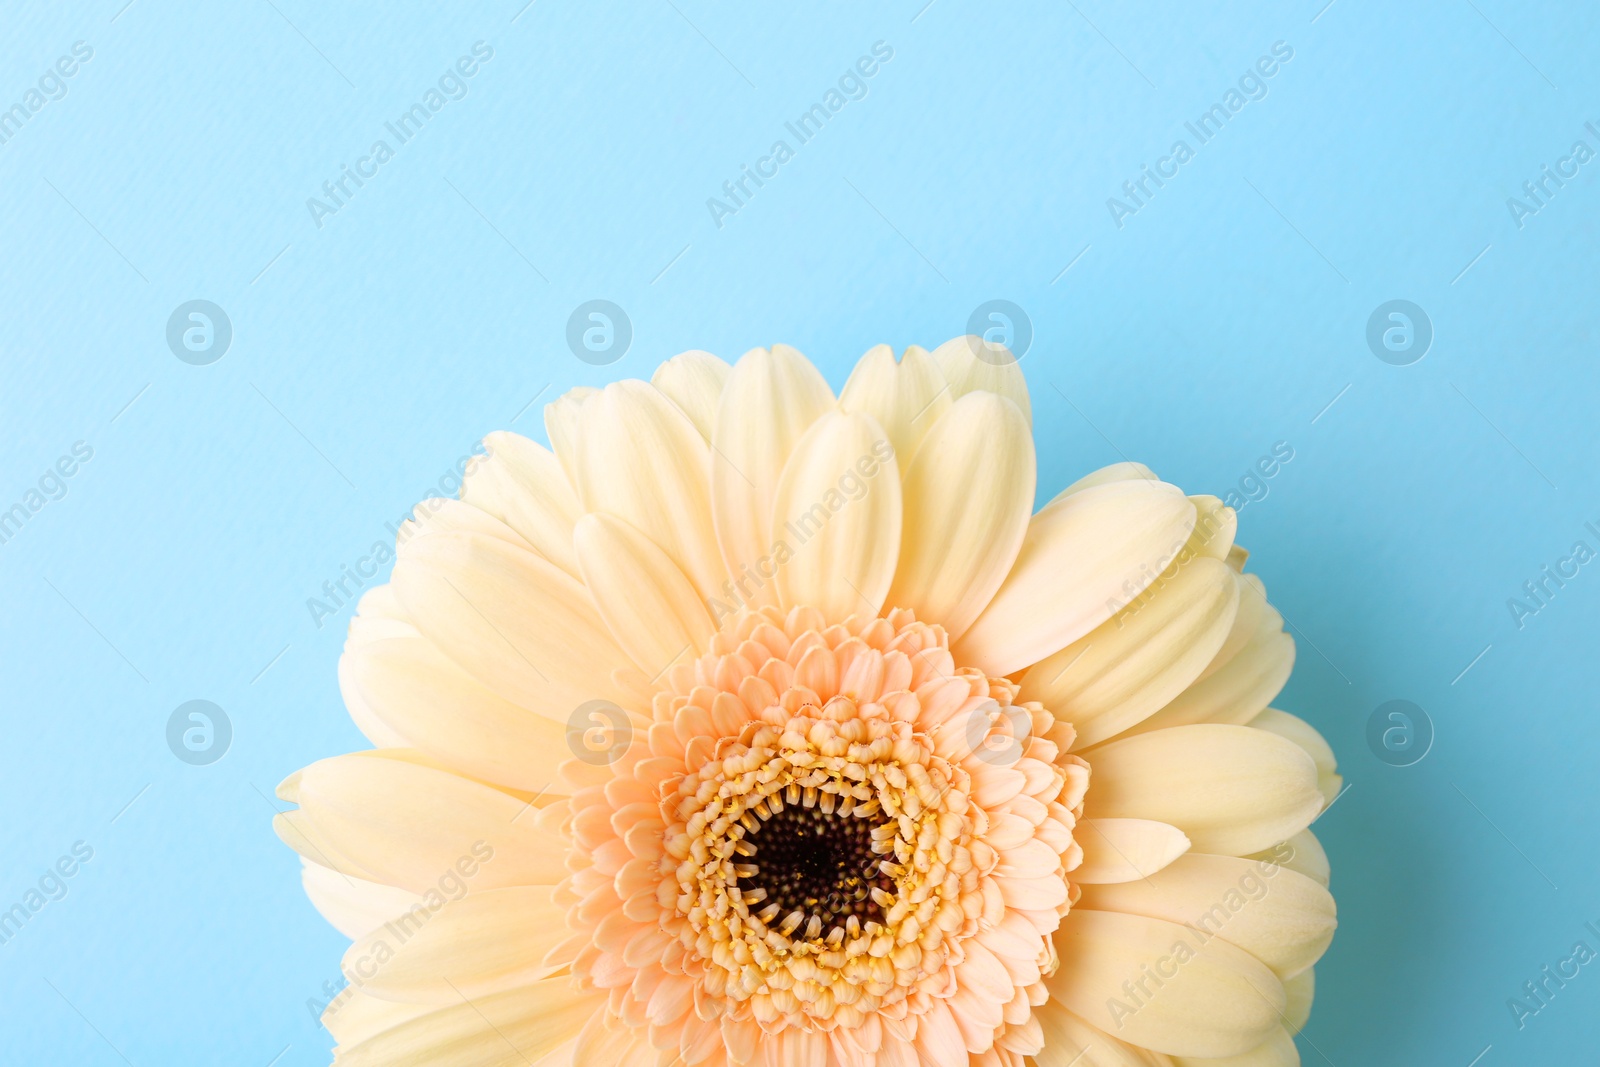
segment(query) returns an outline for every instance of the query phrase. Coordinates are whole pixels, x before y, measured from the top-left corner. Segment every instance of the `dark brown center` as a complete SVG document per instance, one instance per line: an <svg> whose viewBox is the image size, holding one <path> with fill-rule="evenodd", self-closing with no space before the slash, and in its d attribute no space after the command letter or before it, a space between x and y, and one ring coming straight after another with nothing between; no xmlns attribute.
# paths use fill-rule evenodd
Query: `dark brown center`
<svg viewBox="0 0 1600 1067"><path fill-rule="evenodd" d="M872 833L885 819L835 813L793 804L761 821L756 831L746 834L737 879L740 891L765 890L765 896L751 907L773 927L782 928L786 919L798 911L802 916L789 935L798 940L825 940L835 927L853 935L852 917L864 928L869 922L883 923L883 910L872 894L873 888L892 894L895 882L879 868L886 857L872 850Z"/></svg>

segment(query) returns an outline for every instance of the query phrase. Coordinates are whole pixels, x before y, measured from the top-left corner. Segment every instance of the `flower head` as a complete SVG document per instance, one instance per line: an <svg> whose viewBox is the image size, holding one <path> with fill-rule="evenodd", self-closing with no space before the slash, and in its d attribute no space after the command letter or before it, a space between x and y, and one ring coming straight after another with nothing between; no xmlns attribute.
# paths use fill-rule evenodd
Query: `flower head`
<svg viewBox="0 0 1600 1067"><path fill-rule="evenodd" d="M378 748L318 762L285 780L278 833L304 857L307 893L353 943L342 968L351 985L323 1013L345 1064L803 1065L848 1066L1298 1064L1291 1036L1309 1013L1311 970L1335 926L1325 858L1307 826L1338 789L1331 751L1311 727L1268 705L1288 678L1294 647L1234 542L1235 515L1214 497L1189 497L1132 462L1091 473L1034 514L1035 466L1027 389L1006 350L961 337L934 352L871 350L838 397L793 349L753 350L731 368L703 352L670 359L652 379L569 393L545 411L551 450L511 434L492 434L458 501L430 501L402 532L392 582L363 597L339 671L350 715Z"/></svg>

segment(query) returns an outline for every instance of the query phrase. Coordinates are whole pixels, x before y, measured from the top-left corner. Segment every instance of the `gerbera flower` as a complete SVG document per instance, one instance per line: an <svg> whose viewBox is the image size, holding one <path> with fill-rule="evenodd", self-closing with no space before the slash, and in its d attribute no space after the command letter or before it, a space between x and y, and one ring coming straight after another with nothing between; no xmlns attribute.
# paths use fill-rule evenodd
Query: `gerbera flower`
<svg viewBox="0 0 1600 1067"><path fill-rule="evenodd" d="M1336 925L1325 856L1307 827L1339 789L1330 749L1306 723L1268 706L1289 676L1295 648L1234 541L1235 514L1212 496L1188 496L1135 462L1087 475L1035 513L1036 467L1024 378L1006 350L961 337L933 351L868 351L838 397L800 353L782 346L749 352L733 368L703 352L681 354L644 381L575 390L545 409L551 450L510 433L491 434L457 501L436 501L402 532L391 583L363 596L339 669L350 715L377 748L316 762L283 782L278 834L304 857L304 887L324 916L354 940L342 967L350 984L324 1012L341 1064L856 1067L1274 1065L1299 1063L1291 1036L1309 1014L1313 967Z"/></svg>

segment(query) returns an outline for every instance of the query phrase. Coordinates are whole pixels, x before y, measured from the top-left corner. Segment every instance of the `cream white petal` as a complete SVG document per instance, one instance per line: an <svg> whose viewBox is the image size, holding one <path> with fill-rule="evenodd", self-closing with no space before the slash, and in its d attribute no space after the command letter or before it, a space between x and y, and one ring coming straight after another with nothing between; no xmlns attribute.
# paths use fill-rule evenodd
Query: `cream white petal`
<svg viewBox="0 0 1600 1067"><path fill-rule="evenodd" d="M1031 665L1087 634L1131 601L1164 571L1184 545L1195 522L1196 508L1180 490L1166 483L1127 479L1083 490L1039 511L1030 522L1021 550L1003 584L983 612L952 649L958 661L1000 676Z"/></svg>
<svg viewBox="0 0 1600 1067"><path fill-rule="evenodd" d="M302 884L311 902L322 916L341 933L352 940L359 939L419 902L421 898L417 894L391 886L345 874L302 857Z"/></svg>
<svg viewBox="0 0 1600 1067"><path fill-rule="evenodd" d="M1327 803L1331 804L1341 790L1343 779L1337 772L1337 760L1331 747L1319 732L1308 723L1298 717L1274 708L1268 708L1246 725L1256 728L1267 730L1294 742L1306 751L1313 759L1317 767L1319 786Z"/></svg>
<svg viewBox="0 0 1600 1067"><path fill-rule="evenodd" d="M1309 1019L1315 990L1315 975L1314 968L1310 968L1284 983L1288 1003L1284 1013L1285 1027L1290 1034L1297 1034Z"/></svg>
<svg viewBox="0 0 1600 1067"><path fill-rule="evenodd" d="M604 994L578 989L570 978L563 976L457 1003L409 1019L357 1043L340 1043L334 1062L337 1067L392 1067L398 1063L426 1064L430 1067L525 1067L575 1038L588 1018L604 1004Z"/></svg>
<svg viewBox="0 0 1600 1067"><path fill-rule="evenodd" d="M1218 667L1214 662L1199 680L1158 711L1131 728L1131 734L1200 722L1243 724L1256 717L1283 688L1292 670L1295 657L1295 641L1281 629L1281 616L1268 605L1260 618L1257 632L1232 658ZM1242 597L1254 596L1253 592L1243 590Z"/></svg>
<svg viewBox="0 0 1600 1067"><path fill-rule="evenodd" d="M394 618L358 614L352 618L345 645L346 650L371 642L401 637L420 637L420 631L408 621ZM389 590L393 587L385 585L382 589Z"/></svg>
<svg viewBox="0 0 1600 1067"><path fill-rule="evenodd" d="M608 1011L598 1011L588 1018L574 1048L570 1062L572 1067L658 1067L658 1053L649 1042L648 1031L634 1030Z"/></svg>
<svg viewBox="0 0 1600 1067"><path fill-rule="evenodd" d="M347 711L359 731L377 748L408 747L409 742L373 710L357 686L352 673L348 649L362 647L382 640L366 640L347 643L347 652L341 656L337 670L339 689ZM352 620L352 632L356 629Z"/></svg>
<svg viewBox="0 0 1600 1067"><path fill-rule="evenodd" d="M793 448L813 423L834 405L834 398L825 380L806 358L789 346L775 345L771 350L757 348L745 354L734 367L721 396L713 437L711 491L716 538L726 570L734 577L772 557L774 549L773 502L778 480ZM753 604L777 604L776 588L769 582L754 589Z"/></svg>
<svg viewBox="0 0 1600 1067"><path fill-rule="evenodd" d="M1264 585L1258 576L1251 574L1240 574L1235 570L1235 580L1239 587L1239 608L1232 628L1215 658L1199 676L1202 680L1228 664L1260 631L1282 628L1281 618L1268 602Z"/></svg>
<svg viewBox="0 0 1600 1067"><path fill-rule="evenodd" d="M663 550L631 524L610 514L593 513L578 521L574 540L584 580L599 612L619 644L646 676L659 677L672 663L687 655L690 659L704 648L714 628L705 604L683 572Z"/></svg>
<svg viewBox="0 0 1600 1067"><path fill-rule="evenodd" d="M1260 1044L1278 1024L1286 998L1281 984L1273 973L1249 953L1215 936L1207 939L1182 925L1154 918L1076 907L1068 914L1054 938L1064 963L1047 983L1051 996L1083 1020L1132 1044L1174 1055L1221 1057L1240 1054Z"/></svg>
<svg viewBox="0 0 1600 1067"><path fill-rule="evenodd" d="M480 534L448 533L415 538L403 546L392 578L399 596L425 636L468 673L508 701L543 713L564 715L581 702L596 697L619 698L611 675L629 661L612 639L581 583L535 553Z"/></svg>
<svg viewBox="0 0 1600 1067"><path fill-rule="evenodd" d="M552 788L560 765L570 755L565 748L565 714L560 709L536 711L508 702L464 671L426 639L417 637L374 642L346 652L340 663L341 675L348 675L361 700L400 741L396 747L414 747L471 776L519 790L539 792Z"/></svg>
<svg viewBox="0 0 1600 1067"><path fill-rule="evenodd" d="M1194 724L1130 736L1093 748L1085 755L1093 769L1093 784L1084 801L1087 816L1144 818L1167 822L1187 833L1195 851L1239 856L1263 849L1305 828L1322 808L1322 796L1317 787L1315 763L1299 746L1265 731L1224 724Z"/></svg>
<svg viewBox="0 0 1600 1067"><path fill-rule="evenodd" d="M409 619L406 615L391 585L385 584L369 588L363 594L357 604L358 617L373 619L387 619L409 623Z"/></svg>
<svg viewBox="0 0 1600 1067"><path fill-rule="evenodd" d="M1161 479L1145 464L1133 461L1123 461L1100 468L1070 484L1053 498L1049 503L1054 503L1065 497L1088 488L1119 481L1133 480L1160 481Z"/></svg>
<svg viewBox="0 0 1600 1067"><path fill-rule="evenodd" d="M577 456L578 434L582 411L586 401L600 392L597 388L579 385L544 407L544 423L552 452L557 456L575 493L579 491Z"/></svg>
<svg viewBox="0 0 1600 1067"><path fill-rule="evenodd" d="M950 385L953 398L957 399L975 391L987 391L1006 397L1016 405L1031 428L1031 407L1026 382L1016 359L1005 346L989 344L979 337L968 335L951 339L934 350L932 356Z"/></svg>
<svg viewBox="0 0 1600 1067"><path fill-rule="evenodd" d="M683 410L703 436L709 441L713 433L721 394L731 370L728 364L713 354L692 349L673 357L662 363L652 375L651 383Z"/></svg>
<svg viewBox="0 0 1600 1067"><path fill-rule="evenodd" d="M342 969L347 979L367 993L388 999L420 1003L451 1004L539 981L556 968L543 962L547 953L570 935L563 908L553 900L551 886L513 886L484 890L467 889L463 879L462 896L435 907L420 903L356 940L343 956Z"/></svg>
<svg viewBox="0 0 1600 1067"><path fill-rule="evenodd" d="M347 985L329 1003L321 1017L322 1024L338 1042L352 1044L361 1042L408 1021L425 1015L434 1010L431 1006L392 1001L368 995L354 986Z"/></svg>
<svg viewBox="0 0 1600 1067"><path fill-rule="evenodd" d="M654 387L636 380L611 384L585 403L579 434L578 461L580 497L587 511L604 511L628 521L671 557L706 598L717 594L726 578L712 527L710 507L711 449L686 415Z"/></svg>
<svg viewBox="0 0 1600 1067"><path fill-rule="evenodd" d="M503 521L545 558L575 576L577 572L571 544L573 527L582 509L556 454L527 438L508 432L495 432L483 439L490 454L467 474L461 498Z"/></svg>
<svg viewBox="0 0 1600 1067"><path fill-rule="evenodd" d="M1212 660L1231 628L1239 597L1235 574L1216 559L1198 558L1172 570L1133 603L1078 640L1034 665L1023 677L1021 699L1039 701L1076 729L1076 748L1087 747L1129 728L1177 698Z"/></svg>
<svg viewBox="0 0 1600 1067"><path fill-rule="evenodd" d="M274 821L282 839L298 851L306 839L281 824L289 822L306 825L320 848L305 857L348 873L422 894L443 892L464 878L474 890L508 885L553 884L565 874L562 841L536 825L537 812L521 800L483 784L385 752L348 754L319 761L301 771L298 794L300 809Z"/></svg>
<svg viewBox="0 0 1600 1067"><path fill-rule="evenodd" d="M1323 847L1310 829L1305 829L1267 848L1248 854L1245 858L1275 863L1302 874L1326 887L1330 884L1331 866Z"/></svg>
<svg viewBox="0 0 1600 1067"><path fill-rule="evenodd" d="M1190 925L1206 934L1217 936L1251 953L1284 980L1312 966L1330 944L1337 922L1333 897L1323 885L1292 870L1263 861L1190 852L1148 878L1112 885L1086 885L1077 906L1095 910L1125 912Z"/></svg>
<svg viewBox="0 0 1600 1067"><path fill-rule="evenodd" d="M1044 1037L1044 1049L1033 1057L1036 1067L1171 1067L1173 1061L1164 1054L1127 1044L1091 1025L1069 1011L1056 1000L1052 999L1035 1008L1034 1013L1041 1026Z"/></svg>
<svg viewBox="0 0 1600 1067"><path fill-rule="evenodd" d="M1185 834L1170 824L1142 819L1118 818L1101 818L1080 820L1073 832L1073 841L1082 848L1083 861L1070 875L1071 882L1080 885L1120 883L1147 877L1165 868L1189 849L1191 843Z"/></svg>
<svg viewBox="0 0 1600 1067"><path fill-rule="evenodd" d="M372 872L359 866L342 853L334 840L321 830L304 811L296 809L281 812L274 816L272 826L278 838L299 854L303 860L355 878L370 880L376 876Z"/></svg>
<svg viewBox="0 0 1600 1067"><path fill-rule="evenodd" d="M530 547L524 538L496 516L470 503L443 497L427 497L414 506L412 517L401 524L396 547L415 537L428 534L453 532L474 533L497 538L524 548Z"/></svg>
<svg viewBox="0 0 1600 1067"><path fill-rule="evenodd" d="M1209 495L1190 495L1190 501L1196 505L1197 515L1196 522L1187 546L1194 555L1226 562L1233 547L1237 531L1237 515L1233 508L1226 506L1219 498Z"/></svg>
<svg viewBox="0 0 1600 1067"><path fill-rule="evenodd" d="M844 411L865 413L873 417L888 435L903 470L909 467L923 438L953 404L954 396L941 370L928 353L918 346L909 346L897 362L889 345L877 345L866 353L857 364L840 395L840 406Z"/></svg>
<svg viewBox="0 0 1600 1067"><path fill-rule="evenodd" d="M881 427L867 414L833 412L819 418L796 445L781 475L774 498L773 530L793 551L794 556L776 567L776 581L781 605L816 607L828 621L841 621L853 614L878 615L893 579L901 541L901 483L895 457Z"/></svg>
<svg viewBox="0 0 1600 1067"><path fill-rule="evenodd" d="M919 619L942 625L953 639L963 633L1000 588L1023 542L1033 501L1036 474L1034 446L1024 418L1012 402L988 392L978 392L958 400L929 432L904 478L903 521L899 562L887 604L913 610Z"/></svg>
<svg viewBox="0 0 1600 1067"><path fill-rule="evenodd" d="M1284 1028L1280 1027L1272 1032L1263 1043L1251 1050L1240 1055L1220 1058L1175 1057L1174 1062L1175 1067L1298 1067L1302 1062L1292 1038Z"/></svg>
<svg viewBox="0 0 1600 1067"><path fill-rule="evenodd" d="M415 637L421 634L410 621L391 584L387 583L367 589L358 601L356 614L350 621L344 646L346 651L370 641L402 637ZM393 561L392 554L382 562Z"/></svg>

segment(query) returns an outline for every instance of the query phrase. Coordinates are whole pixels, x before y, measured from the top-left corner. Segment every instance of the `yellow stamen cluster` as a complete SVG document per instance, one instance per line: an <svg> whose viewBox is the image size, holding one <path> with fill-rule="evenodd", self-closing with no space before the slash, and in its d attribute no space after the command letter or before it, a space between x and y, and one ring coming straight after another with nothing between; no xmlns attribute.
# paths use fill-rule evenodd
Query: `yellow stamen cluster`
<svg viewBox="0 0 1600 1067"><path fill-rule="evenodd" d="M842 695L818 708L814 693L791 689L692 774L684 776L662 806L679 817L664 834L671 878L663 881L659 899L688 920L680 933L685 948L706 963L703 979L709 993L747 1002L757 1021L856 1025L866 1013L905 1007L908 996L937 992L956 939L975 928L984 906L978 880L995 864L993 851L975 839L986 830L987 816L969 801L969 775L932 751L907 722L895 721L879 704L863 709ZM870 847L893 890L876 885L867 890L875 916L862 920L859 908L839 921L833 907L783 909L761 889L744 889L759 851L755 843L767 820L796 807L830 818L871 820Z"/></svg>

